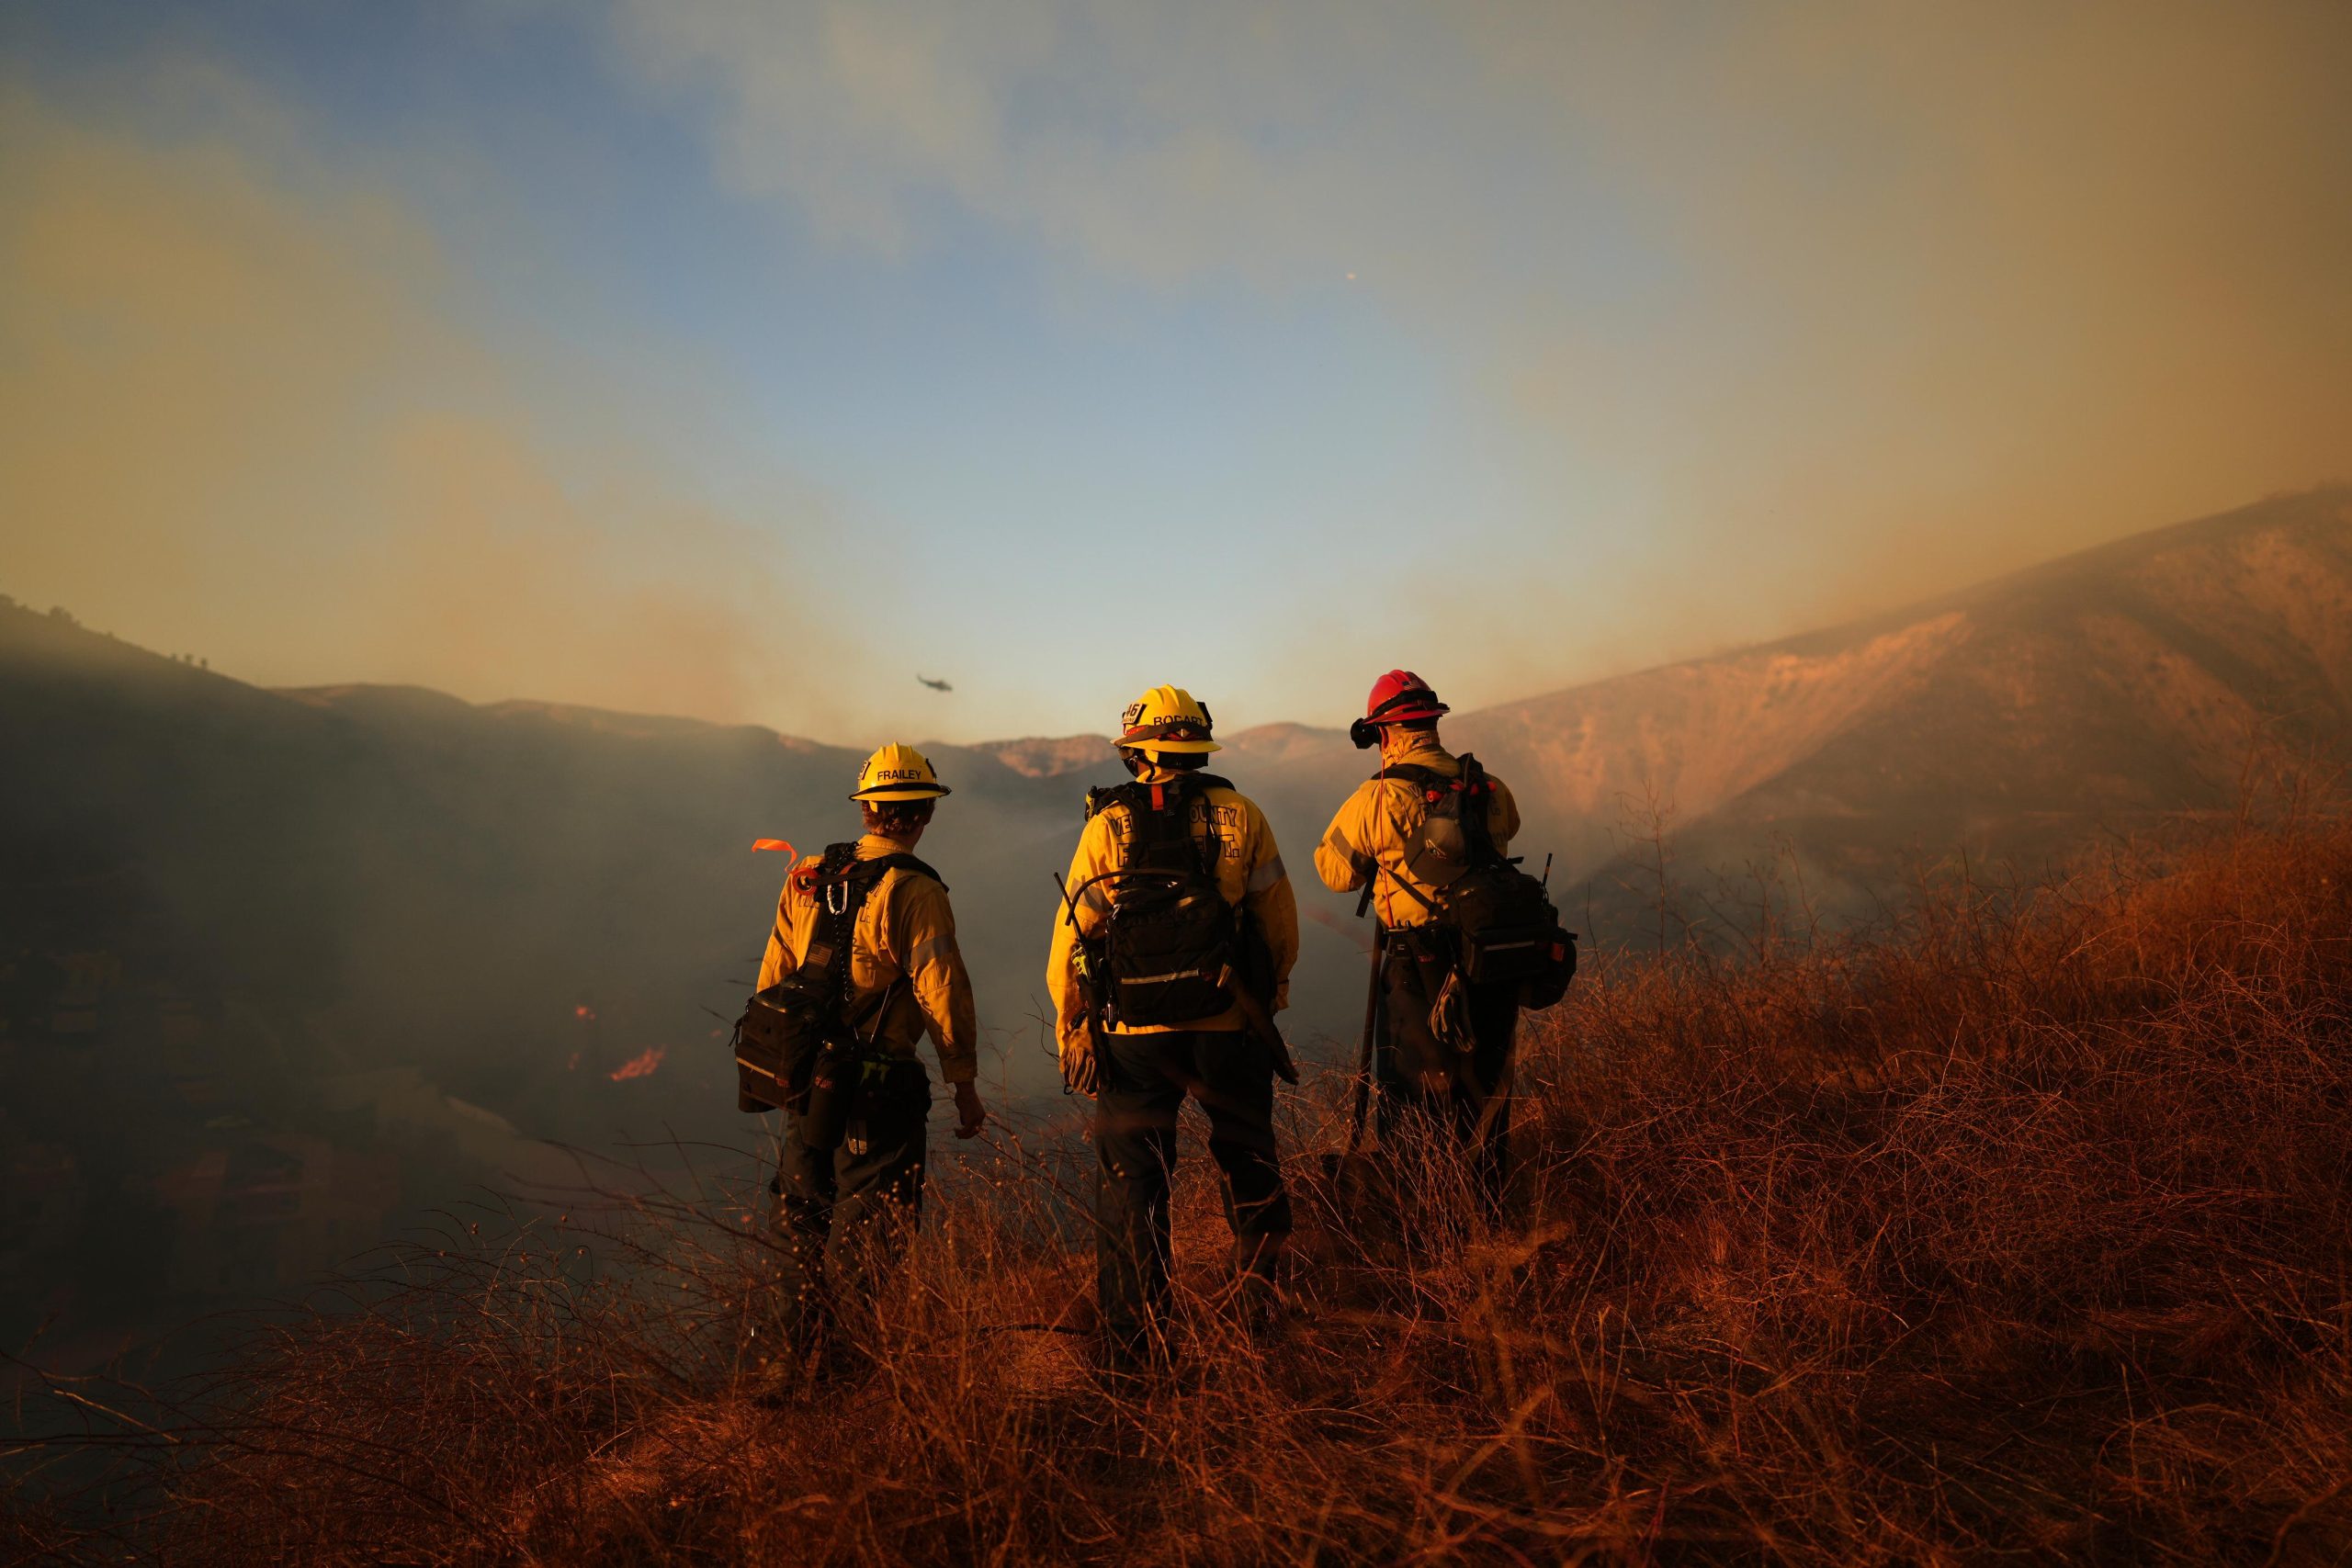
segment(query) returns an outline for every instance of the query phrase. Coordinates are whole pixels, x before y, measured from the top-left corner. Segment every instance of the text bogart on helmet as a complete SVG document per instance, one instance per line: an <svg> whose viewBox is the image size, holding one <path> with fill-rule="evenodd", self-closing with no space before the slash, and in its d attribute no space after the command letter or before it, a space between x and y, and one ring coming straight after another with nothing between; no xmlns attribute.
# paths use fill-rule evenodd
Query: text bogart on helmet
<svg viewBox="0 0 2352 1568"><path fill-rule="evenodd" d="M1411 671L1394 669L1375 681L1367 700L1365 716L1351 724L1350 736L1357 749L1368 749L1378 742L1380 729L1390 724L1437 717L1450 711L1426 682Z"/></svg>
<svg viewBox="0 0 2352 1568"><path fill-rule="evenodd" d="M899 802L932 799L952 792L939 782L929 760L910 746L892 742L876 750L863 766L855 791L848 798L863 802Z"/></svg>
<svg viewBox="0 0 2352 1568"><path fill-rule="evenodd" d="M1122 733L1114 744L1122 749L1138 750L1156 761L1163 753L1208 753L1221 749L1212 738L1213 721L1207 708L1182 688L1162 685L1154 687L1128 705L1123 714Z"/></svg>

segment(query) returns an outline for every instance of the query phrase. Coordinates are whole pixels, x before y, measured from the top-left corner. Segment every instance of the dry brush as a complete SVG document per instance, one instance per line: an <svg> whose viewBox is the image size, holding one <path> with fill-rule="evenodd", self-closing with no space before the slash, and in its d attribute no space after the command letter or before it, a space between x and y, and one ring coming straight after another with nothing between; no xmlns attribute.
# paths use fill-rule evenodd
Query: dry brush
<svg viewBox="0 0 2352 1568"><path fill-rule="evenodd" d="M1285 1322L1254 1335L1222 1310L1223 1231L1204 1151L1189 1142L1177 1213L1184 1313L1175 1372L1146 1384L1103 1384L1086 1370L1085 1154L1039 1134L1008 1136L935 1191L919 1249L848 1357L812 1381L757 1375L771 1333L764 1244L745 1195L605 1183L612 1205L454 1233L399 1256L318 1314L268 1326L184 1421L116 1429L115 1517L95 1517L57 1483L22 1487L6 1525L18 1549L75 1557L145 1551L187 1562L2335 1562L2352 1546L2352 826L2315 818L2131 863L2119 857L2031 893L1932 884L1886 929L1724 958L1698 948L1598 963L1560 1008L1529 1023L1519 1069L1514 1208L1499 1226L1476 1220L1443 1155L1405 1150L1417 1196L1394 1202L1361 1168L1321 1161L1340 1139L1347 1084L1334 1073L1294 1107L1291 1169L1302 1200Z"/></svg>

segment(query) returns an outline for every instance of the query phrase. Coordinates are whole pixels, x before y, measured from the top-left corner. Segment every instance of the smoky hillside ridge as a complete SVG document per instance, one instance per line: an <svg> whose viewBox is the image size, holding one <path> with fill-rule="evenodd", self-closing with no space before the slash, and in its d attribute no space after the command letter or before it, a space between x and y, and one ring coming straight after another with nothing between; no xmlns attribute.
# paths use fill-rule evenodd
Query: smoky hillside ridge
<svg viewBox="0 0 2352 1568"><path fill-rule="evenodd" d="M2089 835L2227 804L2255 741L2342 755L2352 712L2352 491L2337 486L2152 532L1851 625L1453 716L1446 734L1512 784L1529 820L1520 848L1556 857L1555 880L1603 941L1640 929L1624 835L1651 800L1667 810L1684 874L1732 869L1782 846L1829 907L1869 905L1924 854L2027 861L2060 856ZM263 941L218 944L222 964L270 967L296 987L368 986L421 942L443 997L498 991L497 973L577 974L581 990L636 969L738 979L752 960L781 863L745 852L754 834L814 847L854 829L839 789L860 753L767 729L520 700L477 705L420 688L345 684L266 692L18 608L0 619L0 702L31 763L12 777L11 861L127 877L152 916ZM1121 778L1104 736L930 746L958 792L925 844L956 887L989 1016L1010 1025L1035 1002L1055 870L1074 840L1084 787ZM1351 904L1314 886L1307 854L1333 807L1376 764L1333 729L1292 723L1231 732L1218 764L1265 804L1317 925L1343 923ZM439 942L477 914L499 938ZM387 1015L424 1026L406 985ZM1329 1029L1342 1031L1349 984L1334 983Z"/></svg>
<svg viewBox="0 0 2352 1568"><path fill-rule="evenodd" d="M1602 936L1638 934L1640 890L1656 880L1625 840L1645 830L1649 802L1665 809L1681 874L1696 880L1776 854L1792 855L1812 898L1832 915L1868 911L1917 863L1958 853L2040 870L2098 834L2140 830L2181 814L2229 808L2255 750L2352 761L2352 489L2335 485L2142 534L1898 610L1779 641L1664 666L1450 716L1444 733L1510 783L1530 822L1523 847L1557 852L1569 888L1590 888ZM1287 744L1251 782L1272 799L1331 799L1376 765L1337 732Z"/></svg>
<svg viewBox="0 0 2352 1568"><path fill-rule="evenodd" d="M34 1216L0 1241L0 1276L50 1281L18 1300L70 1308L81 1259L123 1301L282 1283L456 1180L494 1176L546 1137L594 1147L617 1137L742 1143L761 1125L734 1112L724 1032L756 965L785 864L749 840L781 836L808 850L855 831L845 794L863 750L737 726L522 700L477 705L422 688L350 684L266 691L11 603L0 607L0 1105L85 1104L53 1129L25 1110L0 1110L0 1141ZM1655 939L1656 876L1628 852L1627 801L1671 807L1670 874L1689 884L1782 852L1831 922L1898 896L1919 864L1952 855L2033 869L2102 834L2127 834L2231 807L2254 744L2352 761L2352 492L2337 487L2146 534L1853 625L1453 715L1445 732L1513 784L1567 919L1597 950ZM1104 735L927 747L956 792L922 848L949 880L987 1034L983 1071L995 1093L1065 1114L1040 1023L1045 952L1086 787L1124 779ZM1338 728L1279 723L1229 732L1216 763L1267 807L1306 915L1289 1030L1310 1062L1351 1055L1363 978L1355 901L1320 889L1310 851L1334 807L1376 764ZM294 1228L237 1217L286 1182L289 1162L305 1206ZM88 1239L106 1228L142 1238L145 1275ZM193 1209L166 1200L191 1183L226 1196ZM203 1266L209 1248L243 1259L228 1273ZM129 1086L101 1106L88 1083Z"/></svg>
<svg viewBox="0 0 2352 1568"><path fill-rule="evenodd" d="M10 777L9 864L132 886L143 918L238 940L196 942L232 972L259 967L299 992L393 991L367 1010L403 1034L448 1026L419 1013L416 974L442 998L506 993L501 976L571 975L583 992L635 971L695 976L713 1007L752 962L782 863L745 851L755 834L813 847L854 829L841 794L860 753L763 728L520 700L477 705L420 688L345 684L266 692L20 608L0 616L0 708L28 762ZM1638 930L1624 831L1650 800L1667 810L1684 873L1733 868L1783 845L1828 904L1868 904L1923 853L2028 861L2062 855L2088 835L2228 804L2254 741L2342 755L2352 708L2352 492L2338 486L2152 532L1853 625L1454 715L1446 734L1512 784L1529 820L1521 849L1556 855L1555 880L1605 940ZM1055 870L1074 840L1084 787L1121 778L1104 736L930 746L958 793L925 843L956 887L989 1016L1010 1025L1035 1002ZM1277 723L1229 734L1219 763L1266 805L1306 899L1330 923L1351 911L1314 886L1306 857L1331 809L1376 764L1335 728Z"/></svg>
<svg viewBox="0 0 2352 1568"><path fill-rule="evenodd" d="M1479 716L1464 736L1526 757L1555 819L1593 811L1610 790L1634 794L1645 776L1676 809L1687 860L1717 864L1770 833L1783 837L1825 882L1863 894L1897 875L1906 852L1968 850L1984 859L2050 863L2098 831L2128 831L2169 813L2227 808L2237 797L2250 749L2258 744L2344 758L2352 720L2352 491L2336 489L2272 502L2134 537L1857 626Z"/></svg>
<svg viewBox="0 0 2352 1568"><path fill-rule="evenodd" d="M539 1140L609 1148L616 1141L755 1142L763 1124L736 1112L724 1032L756 968L786 860L750 851L753 836L784 836L810 850L856 830L845 795L863 754L757 729L521 702L478 705L419 688L354 686L266 691L20 605L0 606L0 1166L17 1198L0 1232L0 1336L82 1366L212 1305L291 1291L465 1191L577 1174ZM949 870L994 1047L993 1089L1026 1043L1032 1081L1051 1078L1027 1013L1055 905L1046 874L1075 833L1083 781L1032 779L982 750L939 748L958 804L923 846Z"/></svg>

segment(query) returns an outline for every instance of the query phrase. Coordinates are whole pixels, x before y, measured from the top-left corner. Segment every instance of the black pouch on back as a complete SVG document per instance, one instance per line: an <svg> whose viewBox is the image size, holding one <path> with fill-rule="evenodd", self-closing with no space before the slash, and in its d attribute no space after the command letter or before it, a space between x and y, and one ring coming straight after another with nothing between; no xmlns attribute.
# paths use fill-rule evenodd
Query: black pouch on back
<svg viewBox="0 0 2352 1568"><path fill-rule="evenodd" d="M1546 1007L1562 996L1575 967L1573 938L1561 928L1555 910L1540 883L1513 865L1500 864L1466 872L1447 891L1447 907L1461 937L1461 957L1464 978L1474 985L1519 984L1529 988L1526 1006Z"/></svg>
<svg viewBox="0 0 2352 1568"><path fill-rule="evenodd" d="M1176 780L1089 792L1089 817L1114 804L1126 807L1125 845L1119 867L1071 891L1080 897L1097 884L1108 884L1108 914L1099 934L1090 941L1089 963L1102 1021L1118 1025L1177 1026L1222 1013L1233 1003L1222 982L1239 964L1239 911L1225 899L1216 876L1222 846L1213 833L1197 840L1193 833L1194 813L1202 790L1227 783L1214 775L1197 774Z"/></svg>
<svg viewBox="0 0 2352 1568"><path fill-rule="evenodd" d="M828 1038L842 1032L837 1006L820 987L795 983L809 971L802 970L751 998L734 1030L733 1053L738 1070L739 1106L755 1111L781 1108L796 1113L807 1103L815 1062Z"/></svg>
<svg viewBox="0 0 2352 1568"><path fill-rule="evenodd" d="M1213 885L1132 886L1111 911L1104 950L1115 1018L1125 1025L1174 1025L1223 1012L1232 1002L1218 981L1231 962L1235 934L1233 911Z"/></svg>

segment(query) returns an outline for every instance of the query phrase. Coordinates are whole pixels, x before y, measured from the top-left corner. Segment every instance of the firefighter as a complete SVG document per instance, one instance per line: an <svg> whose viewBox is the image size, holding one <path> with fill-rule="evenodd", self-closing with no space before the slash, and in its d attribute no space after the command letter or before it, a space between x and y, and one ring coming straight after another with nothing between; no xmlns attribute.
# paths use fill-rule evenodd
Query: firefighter
<svg viewBox="0 0 2352 1568"><path fill-rule="evenodd" d="M1295 898L1268 823L1259 806L1203 767L1216 745L1208 710L1182 687L1155 686L1125 709L1116 750L1135 783L1092 792L1052 939L1048 975L1065 1084L1095 1099L1099 1309L1107 1366L1131 1371L1165 1355L1170 1246L1169 1198L1179 1113L1188 1093L1205 1111L1233 1243L1234 1293L1253 1327L1272 1321L1275 1269L1293 1223L1272 1123L1274 1077L1297 1077L1271 1016L1283 1007L1298 944Z"/></svg>
<svg viewBox="0 0 2352 1568"><path fill-rule="evenodd" d="M988 1119L977 1089L977 1026L972 989L957 943L947 888L934 870L913 855L940 798L949 794L927 759L910 747L892 743L867 759L852 796L863 813L864 835L797 865L786 881L758 977L763 994L808 965L826 963L845 935L846 963L832 984L851 1051L817 1069L823 1091L810 1096L808 1113L786 1116L774 1195L787 1334L797 1350L811 1347L837 1307L854 1308L872 1293L871 1269L893 1259L919 1221L931 1087L916 1042L927 1032L956 1101L957 1137L974 1137Z"/></svg>
<svg viewBox="0 0 2352 1568"><path fill-rule="evenodd" d="M1450 786L1464 778L1464 763L1441 745L1437 720L1450 709L1417 674L1398 669L1379 678L1351 733L1359 748L1377 746L1383 767L1341 806L1314 852L1317 874L1334 892L1356 891L1372 883L1375 916L1381 926L1381 1024L1374 1061L1378 1129L1384 1149L1406 1124L1435 1132L1469 1150L1473 1178L1489 1205L1499 1203L1507 1176L1510 1074L1521 994L1520 985L1470 985L1454 976L1459 943L1448 918L1445 888L1465 867L1462 829L1479 839L1479 823L1433 821L1431 802L1457 814L1464 807ZM1521 824L1509 787L1489 777L1470 809L1483 818L1483 853L1499 859Z"/></svg>

